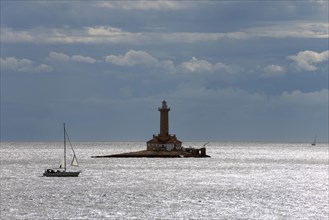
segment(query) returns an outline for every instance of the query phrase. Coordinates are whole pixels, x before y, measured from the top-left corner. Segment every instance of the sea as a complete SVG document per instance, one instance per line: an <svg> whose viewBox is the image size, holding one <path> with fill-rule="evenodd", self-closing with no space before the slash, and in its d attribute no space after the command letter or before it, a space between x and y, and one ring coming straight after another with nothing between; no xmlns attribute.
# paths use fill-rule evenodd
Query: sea
<svg viewBox="0 0 329 220"><path fill-rule="evenodd" d="M147 145L143 142L72 142L82 172L79 177L58 178L41 176L46 168L58 167L63 156L63 142L1 142L0 211L0 219L34 219L182 219L322 219L327 220L329 216L329 160L328 143L322 143L312 146L308 143L271 143L249 142L212 142L207 145L207 153L211 158L91 158L93 156L144 150ZM185 142L184 146L200 147L205 143L199 142Z"/></svg>

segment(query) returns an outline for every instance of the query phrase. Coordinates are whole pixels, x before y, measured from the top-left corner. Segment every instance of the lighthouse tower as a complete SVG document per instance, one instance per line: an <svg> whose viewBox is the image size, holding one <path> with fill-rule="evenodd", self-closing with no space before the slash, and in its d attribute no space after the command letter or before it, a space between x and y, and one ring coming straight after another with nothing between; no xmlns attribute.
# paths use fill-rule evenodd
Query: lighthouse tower
<svg viewBox="0 0 329 220"><path fill-rule="evenodd" d="M159 136L164 138L168 137L169 133L169 114L170 108L167 107L167 104L165 100L162 103L162 107L157 109L160 111L160 132Z"/></svg>
<svg viewBox="0 0 329 220"><path fill-rule="evenodd" d="M177 139L175 135L170 135L169 132L169 114L170 108L168 108L167 103L165 100L163 100L161 108L157 108L160 112L160 133L157 135L153 135L153 138L147 142L147 150L164 150L168 151L181 149L182 143L182 142Z"/></svg>

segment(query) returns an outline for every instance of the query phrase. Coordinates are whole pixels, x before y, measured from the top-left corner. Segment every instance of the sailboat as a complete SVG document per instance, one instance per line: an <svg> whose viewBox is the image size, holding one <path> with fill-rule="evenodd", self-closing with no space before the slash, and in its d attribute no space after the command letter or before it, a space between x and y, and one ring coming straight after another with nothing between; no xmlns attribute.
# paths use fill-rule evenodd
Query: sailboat
<svg viewBox="0 0 329 220"><path fill-rule="evenodd" d="M77 177L80 173L82 171L78 170L79 171L72 170L68 170L67 163L66 158L67 160L66 154L67 154L66 150L67 144L67 139L68 141L71 149L73 153L73 157L71 162L70 167L78 167L78 163L76 155L69 138L65 127L65 123L63 123L64 131L64 159L59 168L49 168L44 171L43 176L50 177Z"/></svg>
<svg viewBox="0 0 329 220"><path fill-rule="evenodd" d="M317 135L316 137L315 135L314 141L310 144L313 146L317 145L316 144Z"/></svg>

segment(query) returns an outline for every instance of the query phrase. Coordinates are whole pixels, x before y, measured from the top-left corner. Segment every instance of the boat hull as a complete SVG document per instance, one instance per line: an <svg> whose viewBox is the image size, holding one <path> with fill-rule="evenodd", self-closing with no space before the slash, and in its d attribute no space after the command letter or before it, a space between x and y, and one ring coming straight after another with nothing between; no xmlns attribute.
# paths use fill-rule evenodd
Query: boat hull
<svg viewBox="0 0 329 220"><path fill-rule="evenodd" d="M78 177L80 173L79 171L75 172L54 172L52 173L48 172L44 172L43 176L48 177Z"/></svg>

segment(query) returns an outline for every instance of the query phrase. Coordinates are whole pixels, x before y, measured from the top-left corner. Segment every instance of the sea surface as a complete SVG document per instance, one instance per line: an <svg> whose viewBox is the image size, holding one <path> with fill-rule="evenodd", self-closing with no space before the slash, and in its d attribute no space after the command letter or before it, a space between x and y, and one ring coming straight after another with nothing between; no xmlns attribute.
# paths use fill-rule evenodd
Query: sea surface
<svg viewBox="0 0 329 220"><path fill-rule="evenodd" d="M322 219L327 220L329 216L329 202L328 143L312 146L308 143L239 143L215 142L207 144L207 153L212 158L90 158L94 155L103 155L142 150L147 147L144 142L77 142L73 144L82 172L79 177L65 178L57 178L41 177L46 168L58 167L63 153L63 144L59 142L43 142L34 143L2 142L0 151L1 155L0 198L0 219L157 219ZM203 143L183 143L187 146L201 147Z"/></svg>

